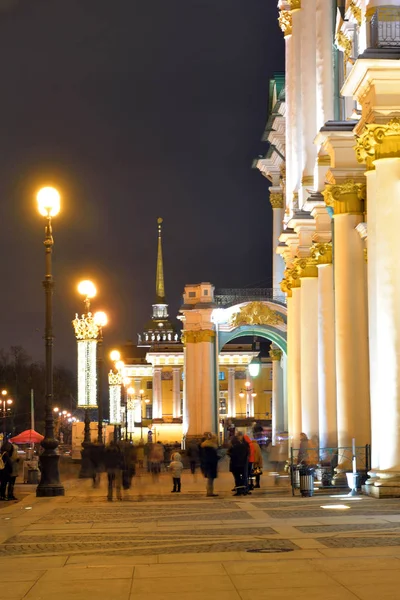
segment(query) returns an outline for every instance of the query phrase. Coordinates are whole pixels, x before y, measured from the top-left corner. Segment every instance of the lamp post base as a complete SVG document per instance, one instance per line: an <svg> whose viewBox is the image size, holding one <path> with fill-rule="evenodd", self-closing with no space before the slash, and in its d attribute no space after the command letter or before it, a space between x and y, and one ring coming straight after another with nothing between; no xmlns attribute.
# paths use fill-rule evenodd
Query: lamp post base
<svg viewBox="0 0 400 600"><path fill-rule="evenodd" d="M45 451L40 457L41 478L36 491L36 497L47 497L64 496L65 492L64 488L60 481L59 472L59 460L60 456L56 453L49 452L45 450Z"/></svg>

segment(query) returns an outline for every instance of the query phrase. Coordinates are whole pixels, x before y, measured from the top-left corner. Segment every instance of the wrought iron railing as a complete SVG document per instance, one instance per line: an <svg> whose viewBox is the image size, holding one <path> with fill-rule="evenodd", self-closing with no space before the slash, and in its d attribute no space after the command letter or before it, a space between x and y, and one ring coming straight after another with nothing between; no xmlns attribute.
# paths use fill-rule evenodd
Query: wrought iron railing
<svg viewBox="0 0 400 600"><path fill-rule="evenodd" d="M392 6L388 6L384 7L377 7L370 21L370 46L373 48L400 48L400 7Z"/></svg>
<svg viewBox="0 0 400 600"><path fill-rule="evenodd" d="M224 308L245 302L254 301L272 301L284 305L286 304L286 295L278 288L224 288L215 291L214 298L217 305Z"/></svg>

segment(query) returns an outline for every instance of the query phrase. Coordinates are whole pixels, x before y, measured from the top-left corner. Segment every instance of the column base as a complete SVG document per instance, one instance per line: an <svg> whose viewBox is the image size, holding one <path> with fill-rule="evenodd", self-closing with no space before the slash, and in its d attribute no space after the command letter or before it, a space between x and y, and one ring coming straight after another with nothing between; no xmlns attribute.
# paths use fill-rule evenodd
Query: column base
<svg viewBox="0 0 400 600"><path fill-rule="evenodd" d="M369 472L370 477L362 488L364 493L369 496L377 498L400 497L400 472L396 471L383 471L375 470Z"/></svg>

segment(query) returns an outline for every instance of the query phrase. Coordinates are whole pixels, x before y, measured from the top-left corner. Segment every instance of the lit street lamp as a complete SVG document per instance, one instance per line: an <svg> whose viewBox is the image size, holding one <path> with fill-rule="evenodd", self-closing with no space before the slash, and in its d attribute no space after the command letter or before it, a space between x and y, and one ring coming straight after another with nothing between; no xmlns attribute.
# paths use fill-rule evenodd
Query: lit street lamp
<svg viewBox="0 0 400 600"><path fill-rule="evenodd" d="M103 389L102 385L103 381L103 365L104 361L103 352L103 327L107 325L108 321L106 313L101 311L95 312L94 319L95 323L98 327L97 350L97 394L98 416L98 443L102 445L103 441Z"/></svg>
<svg viewBox="0 0 400 600"><path fill-rule="evenodd" d="M41 478L36 491L38 497L60 496L64 495L64 488L60 482L59 469L59 455L57 451L58 443L54 436L54 427L52 406L53 400L53 298L54 281L52 274L52 251L54 243L52 232L52 218L60 212L60 196L57 190L51 187L44 187L37 193L37 200L39 213L46 218L45 233L45 278L43 282L45 293L45 419L45 436L41 443L44 450L40 457Z"/></svg>
<svg viewBox="0 0 400 600"><path fill-rule="evenodd" d="M254 399L257 395L252 387L250 382L246 380L245 384L245 388L240 390L239 396L242 398L246 397L246 417L254 417Z"/></svg>
<svg viewBox="0 0 400 600"><path fill-rule="evenodd" d="M2 405L3 427L3 444L6 440L6 425L7 411L11 410L10 407L14 400L10 399L5 399L8 394L7 390L2 390L1 395L2 396L1 401Z"/></svg>
<svg viewBox="0 0 400 600"><path fill-rule="evenodd" d="M142 430L143 426L143 407L144 403L147 404L151 401L150 400L147 395L144 394L144 390L140 388L139 393L140 394L135 397L140 400L140 407L141 411L140 414L141 418L140 421L141 437L140 441L143 442L143 434Z"/></svg>

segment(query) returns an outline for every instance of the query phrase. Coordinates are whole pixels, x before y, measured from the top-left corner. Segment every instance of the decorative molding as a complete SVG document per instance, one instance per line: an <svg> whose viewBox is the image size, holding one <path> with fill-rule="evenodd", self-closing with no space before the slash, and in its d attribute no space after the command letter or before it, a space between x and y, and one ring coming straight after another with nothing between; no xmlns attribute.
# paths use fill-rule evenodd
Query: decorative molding
<svg viewBox="0 0 400 600"><path fill-rule="evenodd" d="M394 117L386 124L366 124L363 133L357 138L357 142L355 148L357 159L359 163L366 163L369 169L373 167L373 161L380 158L400 157L400 118Z"/></svg>
<svg viewBox="0 0 400 600"><path fill-rule="evenodd" d="M110 386L116 385L118 386L122 385L123 381L122 374L118 372L119 373L115 373L112 371L110 371L108 375L108 381Z"/></svg>
<svg viewBox="0 0 400 600"><path fill-rule="evenodd" d="M280 361L282 356L282 352L279 348L275 347L272 346L269 351L269 354L273 362L274 361Z"/></svg>
<svg viewBox="0 0 400 600"><path fill-rule="evenodd" d="M272 208L275 209L283 208L283 194L281 193L270 193L269 198Z"/></svg>
<svg viewBox="0 0 400 600"><path fill-rule="evenodd" d="M313 245L312 250L312 256L316 261L318 265L327 264L332 264L332 242L327 243L317 243Z"/></svg>
<svg viewBox="0 0 400 600"><path fill-rule="evenodd" d="M99 334L100 328L95 322L92 313L88 312L87 314L83 314L81 318L79 318L77 313L75 318L72 322L75 331L75 335L77 340L96 340Z"/></svg>
<svg viewBox="0 0 400 600"><path fill-rule="evenodd" d="M280 314L270 308L265 304L261 302L250 302L246 307L241 308L239 312L233 315L230 321L230 325L236 327L244 325L279 325L284 323L284 320Z"/></svg>
<svg viewBox="0 0 400 600"><path fill-rule="evenodd" d="M301 278L318 277L317 260L311 256L309 257L296 259L295 264L298 272Z"/></svg>
<svg viewBox="0 0 400 600"><path fill-rule="evenodd" d="M318 166L330 166L331 164L331 159L330 155L326 154L327 155L319 155L317 159L317 162Z"/></svg>
<svg viewBox="0 0 400 600"><path fill-rule="evenodd" d="M302 177L301 184L303 186L313 186L314 184L314 176L312 175L305 175Z"/></svg>
<svg viewBox="0 0 400 600"><path fill-rule="evenodd" d="M361 26L362 22L362 11L360 7L355 4L354 0L350 0L348 7L353 17L359 26Z"/></svg>
<svg viewBox="0 0 400 600"><path fill-rule="evenodd" d="M348 180L341 184L326 185L325 189L322 193L324 197L326 204L334 208L334 214L362 214L364 211L364 201L366 198L366 185L362 183L358 183L353 180Z"/></svg>
<svg viewBox="0 0 400 600"><path fill-rule="evenodd" d="M335 44L338 49L344 53L344 58L346 64L350 59L353 43L351 39L341 30L336 33L335 40Z"/></svg>
<svg viewBox="0 0 400 600"><path fill-rule="evenodd" d="M291 35L292 33L292 15L291 11L285 10L281 10L278 19L279 25L285 37Z"/></svg>
<svg viewBox="0 0 400 600"><path fill-rule="evenodd" d="M211 330L184 330L182 336L182 340L185 345L189 343L213 342L215 338L215 331Z"/></svg>

